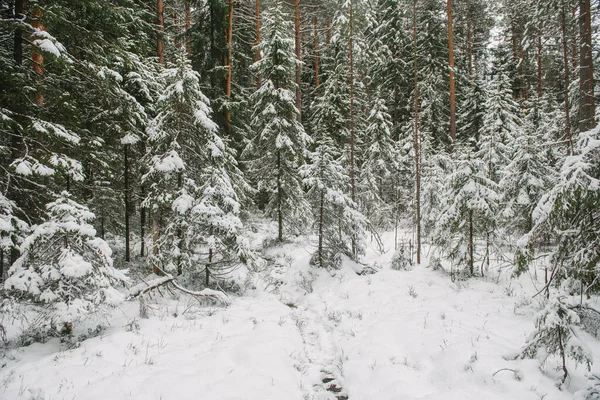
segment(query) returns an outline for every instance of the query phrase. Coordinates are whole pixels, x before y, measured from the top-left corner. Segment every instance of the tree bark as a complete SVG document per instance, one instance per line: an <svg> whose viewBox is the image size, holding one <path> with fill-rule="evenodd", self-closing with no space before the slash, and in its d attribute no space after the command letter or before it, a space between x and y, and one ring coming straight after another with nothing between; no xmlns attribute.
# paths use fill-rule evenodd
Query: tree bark
<svg viewBox="0 0 600 400"><path fill-rule="evenodd" d="M281 161L281 154L279 150L277 153L277 168L278 172L277 179L277 185L278 207L278 239L281 243L283 240L283 203L282 199L283 195L283 191L281 179L282 170Z"/></svg>
<svg viewBox="0 0 600 400"><path fill-rule="evenodd" d="M184 1L185 21L185 35L186 51L188 55L188 57L191 52L191 30L190 32L191 26L191 9L189 0Z"/></svg>
<svg viewBox="0 0 600 400"><path fill-rule="evenodd" d="M356 201L355 168L355 144L354 121L354 64L353 49L354 45L353 32L353 0L350 0L349 5L349 41L348 45L349 49L350 77L349 75L350 97L350 117L349 126L350 134L349 138L350 156L350 174L351 194L351 198L354 203ZM356 258L356 239L353 235L351 246L352 255Z"/></svg>
<svg viewBox="0 0 600 400"><path fill-rule="evenodd" d="M260 61L261 57L260 49L257 47L260 45L261 39L260 33L261 27L261 19L260 0L255 0L255 38L256 36L255 44L256 48L255 50L254 61L256 62ZM261 77L259 73L256 78L256 89L260 88L261 84Z"/></svg>
<svg viewBox="0 0 600 400"><path fill-rule="evenodd" d="M413 0L413 21L414 71L414 87L415 97L414 110L415 114L414 121L414 136L413 140L415 169L415 187L416 229L417 233L416 244L416 256L417 264L421 264L421 226L420 222L421 218L420 199L420 161L419 120L419 102L418 79L417 45L417 27L416 8L417 0Z"/></svg>
<svg viewBox="0 0 600 400"><path fill-rule="evenodd" d="M579 3L580 8L579 13L580 45L580 69L579 67L580 78L579 132L583 132L589 130L595 127L595 123L594 119L595 115L594 87L593 72L593 63L591 31L591 13L590 0L580 0Z"/></svg>
<svg viewBox="0 0 600 400"><path fill-rule="evenodd" d="M41 107L44 105L44 99L41 87L41 80L44 74L44 60L43 55L34 45L32 48L32 56L33 70L36 76L38 88L34 97L34 100L37 105ZM31 24L33 28L43 31L44 28L41 22L42 14L41 9L37 6L35 6L32 11L32 17Z"/></svg>
<svg viewBox="0 0 600 400"><path fill-rule="evenodd" d="M231 99L232 75L232 42L233 20L234 4L234 0L229 0L228 25L226 41L227 47L227 66L226 89L226 95L228 103L226 107L226 113L225 130L228 137L231 137L231 114L230 107L229 103Z"/></svg>
<svg viewBox="0 0 600 400"><path fill-rule="evenodd" d="M565 129L565 133L568 149L568 154L573 154L573 148L571 130L569 95L570 77L568 57L568 50L566 26L566 13L564 0L561 0L561 34L563 53L564 75L563 77L564 81L564 95Z"/></svg>
<svg viewBox="0 0 600 400"><path fill-rule="evenodd" d="M449 82L450 86L449 90L450 96L450 135L453 142L456 140L456 92L455 88L454 65L454 51L453 28L452 5L452 0L447 0L448 29L449 62Z"/></svg>
<svg viewBox="0 0 600 400"><path fill-rule="evenodd" d="M18 65L22 65L23 59L23 53L22 44L23 40L22 35L22 30L18 27L16 27L14 35L14 42L13 51L15 63ZM14 11L14 15L15 19L22 20L25 18L24 10L25 6L25 0L15 0Z"/></svg>
<svg viewBox="0 0 600 400"><path fill-rule="evenodd" d="M125 223L125 261L128 262L130 261L130 217L129 213L130 209L129 198L129 167L128 152L129 144L124 144L124 184L125 188L124 193Z"/></svg>
<svg viewBox="0 0 600 400"><path fill-rule="evenodd" d="M318 87L320 85L319 68L319 45L318 28L317 19L316 15L313 19L314 41L314 53L315 83L315 87Z"/></svg>
<svg viewBox="0 0 600 400"><path fill-rule="evenodd" d="M302 117L302 104L301 81L302 70L301 59L301 31L300 8L300 0L294 0L294 13L295 35L295 53L297 61L296 72L296 106L298 110L298 120L301 121Z"/></svg>
<svg viewBox="0 0 600 400"><path fill-rule="evenodd" d="M164 64L164 5L163 0L157 0L157 18L159 30L157 36L157 51L158 61L160 64Z"/></svg>
<svg viewBox="0 0 600 400"><path fill-rule="evenodd" d="M472 85L473 78L473 67L472 44L472 33L471 16L470 1L468 0L466 5L467 9L467 48L468 64L469 80Z"/></svg>

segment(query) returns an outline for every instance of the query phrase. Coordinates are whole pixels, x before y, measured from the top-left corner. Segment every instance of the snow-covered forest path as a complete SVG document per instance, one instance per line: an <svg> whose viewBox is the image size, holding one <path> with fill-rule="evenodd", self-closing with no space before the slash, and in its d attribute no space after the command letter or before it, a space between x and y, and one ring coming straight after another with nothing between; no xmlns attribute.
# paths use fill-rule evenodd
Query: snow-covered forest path
<svg viewBox="0 0 600 400"><path fill-rule="evenodd" d="M150 305L150 319L140 319L137 302L129 303L109 317L110 326L98 336L81 342L81 347L68 350L56 340L10 351L0 366L0 399L155 399L334 400L347 398L351 400L442 399L571 399L572 392L558 390L554 385L557 361L550 359L541 373L536 360L506 360L502 357L519 349L533 327L532 317L536 305L526 280L494 283L492 277L453 283L444 273L420 265L410 272L389 270L390 252L383 255L369 249L366 259L385 267L374 275L358 276L346 262L341 269L332 273L322 270L311 274L306 247L291 244L278 250L293 260L286 277L287 281L276 294L266 293L259 288L233 300L227 309L197 309L193 303L157 297ZM581 388L585 383L582 371L570 365L574 372L570 389Z"/></svg>

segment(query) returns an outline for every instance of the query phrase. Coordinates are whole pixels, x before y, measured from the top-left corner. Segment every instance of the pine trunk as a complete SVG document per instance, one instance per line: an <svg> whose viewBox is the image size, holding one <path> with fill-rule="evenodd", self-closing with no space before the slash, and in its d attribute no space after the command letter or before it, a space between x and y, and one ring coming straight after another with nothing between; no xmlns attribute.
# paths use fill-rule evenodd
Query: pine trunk
<svg viewBox="0 0 600 400"><path fill-rule="evenodd" d="M22 45L23 41L22 35L23 33L21 29L17 26L14 35L14 42L13 51L15 63L18 65L22 65L23 59L23 49ZM15 0L14 11L14 15L15 19L22 20L25 16L24 10L25 6L25 0Z"/></svg>
<svg viewBox="0 0 600 400"><path fill-rule="evenodd" d="M301 59L301 31L300 8L300 0L294 0L294 13L295 35L295 53L297 61L296 70L296 106L298 110L298 120L301 120L302 116L302 104L301 81L302 70Z"/></svg>
<svg viewBox="0 0 600 400"><path fill-rule="evenodd" d="M160 64L164 64L164 7L163 0L157 0L157 17L159 29L157 37L157 51L158 61Z"/></svg>
<svg viewBox="0 0 600 400"><path fill-rule="evenodd" d="M350 88L350 117L349 126L350 134L349 138L350 156L350 174L351 194L351 198L354 203L356 201L355 174L355 144L354 121L354 64L353 49L354 45L353 34L353 0L350 0L349 7L349 41L348 45L349 49L350 76L350 80L349 84ZM356 238L352 237L351 249L353 257L356 257Z"/></svg>
<svg viewBox="0 0 600 400"><path fill-rule="evenodd" d="M455 88L454 65L454 51L453 28L452 5L452 0L447 0L448 29L449 60L449 82L450 86L449 90L450 96L450 135L453 142L456 140L456 92Z"/></svg>
<svg viewBox="0 0 600 400"><path fill-rule="evenodd" d="M313 18L314 41L314 57L315 79L315 87L318 87L320 85L319 68L319 61L320 63L319 54L319 45L318 28L317 17Z"/></svg>
<svg viewBox="0 0 600 400"><path fill-rule="evenodd" d="M129 200L129 167L128 152L129 144L124 144L124 184L125 188L124 193L125 224L125 261L128 262L130 261L130 217L129 213L130 209Z"/></svg>
<svg viewBox="0 0 600 400"><path fill-rule="evenodd" d="M561 0L561 35L563 52L564 80L563 87L564 85L564 95L563 93L564 101L565 123L565 134L567 142L568 154L572 154L573 152L572 136L571 131L569 91L570 79L568 56L568 50L566 26L566 13L564 0Z"/></svg>
<svg viewBox="0 0 600 400"><path fill-rule="evenodd" d="M278 150L277 155L277 167L278 171L277 180L277 185L278 207L278 239L281 243L283 240L283 208L282 210L283 202L283 191L281 179L282 172L281 159L281 154Z"/></svg>
<svg viewBox="0 0 600 400"><path fill-rule="evenodd" d="M260 33L261 27L261 21L260 17L261 13L260 8L260 0L255 0L255 38L256 36L255 44L256 48L254 57L254 61L256 62L260 61L261 57L260 49L257 47L260 45L261 39ZM256 89L260 88L261 84L261 77L259 73L256 78Z"/></svg>
<svg viewBox="0 0 600 400"><path fill-rule="evenodd" d="M594 128L595 124L594 118L595 114L594 87L593 74L593 59L591 43L591 13L590 0L580 0L579 3L580 8L579 12L580 48L580 66L579 70L580 76L580 94L579 117L579 131L583 132Z"/></svg>
<svg viewBox="0 0 600 400"><path fill-rule="evenodd" d="M191 8L189 0L184 1L185 21L185 33L186 53L189 55L191 52L191 31L190 33L191 25Z"/></svg>
<svg viewBox="0 0 600 400"><path fill-rule="evenodd" d="M415 170L415 187L416 229L417 233L416 242L416 258L417 264L421 264L421 231L420 186L420 160L419 119L419 103L418 80L417 44L416 4L418 0L413 0L413 25L414 65L414 88L415 96L414 111L415 115L414 120L414 138L413 138Z"/></svg>
<svg viewBox="0 0 600 400"><path fill-rule="evenodd" d="M228 137L231 137L231 114L230 107L229 103L231 99L232 75L232 42L233 22L234 0L229 0L228 25L226 37L227 55L225 64L227 68L226 84L225 93L227 100L226 110L225 115L225 132Z"/></svg>
<svg viewBox="0 0 600 400"><path fill-rule="evenodd" d="M33 70L36 76L38 88L34 97L34 100L37 105L41 107L44 105L44 99L41 87L41 80L44 74L44 58L41 52L34 46L32 48L32 56ZM42 11L39 7L35 6L32 12L31 26L36 29L43 31L44 29L41 22L42 15Z"/></svg>

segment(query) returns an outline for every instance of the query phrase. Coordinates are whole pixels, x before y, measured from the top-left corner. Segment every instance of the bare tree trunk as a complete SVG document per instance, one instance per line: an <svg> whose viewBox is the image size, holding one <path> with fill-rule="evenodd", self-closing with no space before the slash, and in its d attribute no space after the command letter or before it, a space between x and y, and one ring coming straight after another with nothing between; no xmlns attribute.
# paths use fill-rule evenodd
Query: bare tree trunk
<svg viewBox="0 0 600 400"><path fill-rule="evenodd" d="M22 44L23 40L22 35L23 33L21 28L17 26L14 35L14 42L13 51L15 63L18 65L22 65L23 59L23 51ZM14 11L14 18L22 21L25 17L24 9L26 0L15 0Z"/></svg>
<svg viewBox="0 0 600 400"><path fill-rule="evenodd" d="M538 100L541 100L543 92L543 83L542 76L543 78L542 67L542 45L541 28L542 27L538 26L537 33L537 94Z"/></svg>
<svg viewBox="0 0 600 400"><path fill-rule="evenodd" d="M125 261L128 262L130 261L130 217L129 213L130 209L129 198L129 167L128 152L129 144L124 144L124 184L125 188L124 193L125 223Z"/></svg>
<svg viewBox="0 0 600 400"><path fill-rule="evenodd" d="M258 47L260 44L261 38L260 34L261 24L261 20L260 0L255 0L255 35L256 39L255 44L256 47L254 61L256 62L260 61L261 57L260 49ZM256 89L260 88L261 84L261 77L258 73L256 83Z"/></svg>
<svg viewBox="0 0 600 400"><path fill-rule="evenodd" d="M419 102L418 79L417 45L417 27L416 8L417 0L413 0L413 25L414 65L414 85L415 99L414 110L415 114L414 121L414 143L415 179L415 189L416 227L416 256L417 264L421 264L421 227L420 190L420 160L419 119Z"/></svg>
<svg viewBox="0 0 600 400"><path fill-rule="evenodd" d="M298 120L301 120L302 116L302 104L301 81L302 70L301 59L301 31L300 8L300 0L294 0L294 13L295 35L295 52L296 58L298 62L296 68L296 106L298 110Z"/></svg>
<svg viewBox="0 0 600 400"><path fill-rule="evenodd" d="M157 0L157 18L158 22L159 30L157 38L157 50L158 62L163 65L164 61L164 7L163 0Z"/></svg>
<svg viewBox="0 0 600 400"><path fill-rule="evenodd" d="M184 1L185 21L185 33L186 53L189 55L191 52L191 31L190 33L191 25L191 9L189 0Z"/></svg>
<svg viewBox="0 0 600 400"><path fill-rule="evenodd" d="M314 41L314 57L315 79L315 87L318 87L320 85L319 68L319 61L320 63L319 54L319 44L318 29L317 18L316 15L313 19Z"/></svg>
<svg viewBox="0 0 600 400"><path fill-rule="evenodd" d="M589 130L595 127L595 123L594 119L595 115L594 87L593 72L593 61L591 31L591 11L590 0L580 0L579 3L580 8L579 12L580 46L580 66L579 70L580 76L579 129L580 133Z"/></svg>
<svg viewBox="0 0 600 400"><path fill-rule="evenodd" d="M353 49L354 45L353 32L353 0L350 0L349 5L349 41L348 45L349 49L350 76L350 80L349 84L350 88L350 135L349 139L350 153L350 174L351 194L351 198L354 203L356 201L355 174L355 144L354 121L354 64ZM352 241L351 245L352 255L356 258L356 238L352 236Z"/></svg>
<svg viewBox="0 0 600 400"><path fill-rule="evenodd" d="M278 239L280 242L283 241L283 202L282 204L283 191L281 179L281 155L279 150L277 153L277 167L278 171L277 180L277 185L278 207Z"/></svg>
<svg viewBox="0 0 600 400"><path fill-rule="evenodd" d="M471 16L470 1L468 0L467 1L467 48L468 64L469 80L472 85L473 73L473 67L472 44L472 33Z"/></svg>
<svg viewBox="0 0 600 400"><path fill-rule="evenodd" d="M230 107L229 103L231 99L232 73L232 40L233 22L234 0L229 0L228 26L226 39L227 47L227 61L226 66L227 66L226 89L226 95L228 103L226 107L225 131L227 136L231 138L231 114Z"/></svg>
<svg viewBox="0 0 600 400"><path fill-rule="evenodd" d="M569 95L570 77L568 57L567 35L566 30L566 15L564 0L561 0L561 35L563 51L564 77L564 99L565 121L565 135L567 140L568 150L568 154L573 154L573 148L571 130Z"/></svg>
<svg viewBox="0 0 600 400"><path fill-rule="evenodd" d="M35 73L38 87L35 95L34 100L37 105L41 107L44 105L44 99L41 86L42 85L41 80L44 74L44 59L42 54L34 45L32 48L32 56L33 70ZM33 28L38 29L41 31L45 30L41 22L42 15L42 11L38 6L34 6L31 14L32 14L31 24Z"/></svg>
<svg viewBox="0 0 600 400"><path fill-rule="evenodd" d="M449 79L450 87L449 91L450 95L450 135L453 142L456 140L456 92L455 88L454 65L454 51L453 28L452 5L452 0L447 0L448 29L449 62Z"/></svg>
<svg viewBox="0 0 600 400"><path fill-rule="evenodd" d="M324 225L324 191L322 191L320 197L319 220L319 229L318 250L319 266L323 268L323 247Z"/></svg>

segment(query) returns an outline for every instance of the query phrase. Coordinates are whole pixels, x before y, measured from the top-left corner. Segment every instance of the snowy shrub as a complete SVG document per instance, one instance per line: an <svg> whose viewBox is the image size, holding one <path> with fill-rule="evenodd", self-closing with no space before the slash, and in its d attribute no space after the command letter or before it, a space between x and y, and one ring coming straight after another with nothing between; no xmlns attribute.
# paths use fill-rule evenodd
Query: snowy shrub
<svg viewBox="0 0 600 400"><path fill-rule="evenodd" d="M559 296L550 300L543 310L540 311L535 317L535 325L536 329L529 337L526 345L521 351L521 358L541 358L542 363L551 355L557 355L561 361L564 374L560 383L563 384L568 376L568 371L566 367L566 357L570 358L579 364L585 364L589 371L592 361L592 357L591 353L577 335L580 320L576 312L571 309L567 303L565 297Z"/></svg>
<svg viewBox="0 0 600 400"><path fill-rule="evenodd" d="M7 291L18 299L29 300L36 304L46 305L50 324L56 329L65 333L71 333L73 323L103 305L113 306L119 304L124 298L113 286L125 283L129 280L122 272L114 268L110 248L104 240L95 237L96 231L89 223L95 216L85 207L75 202L68 192L63 192L56 201L48 204L48 220L34 228L21 247L21 256L12 266L4 286Z"/></svg>
<svg viewBox="0 0 600 400"><path fill-rule="evenodd" d="M574 396L574 400L600 400L600 377L596 374L588 374L588 385L586 389L580 390L576 392Z"/></svg>
<svg viewBox="0 0 600 400"><path fill-rule="evenodd" d="M391 268L394 270L412 270L412 261L410 255L406 253L405 248L401 247L396 250L393 256L391 262Z"/></svg>

